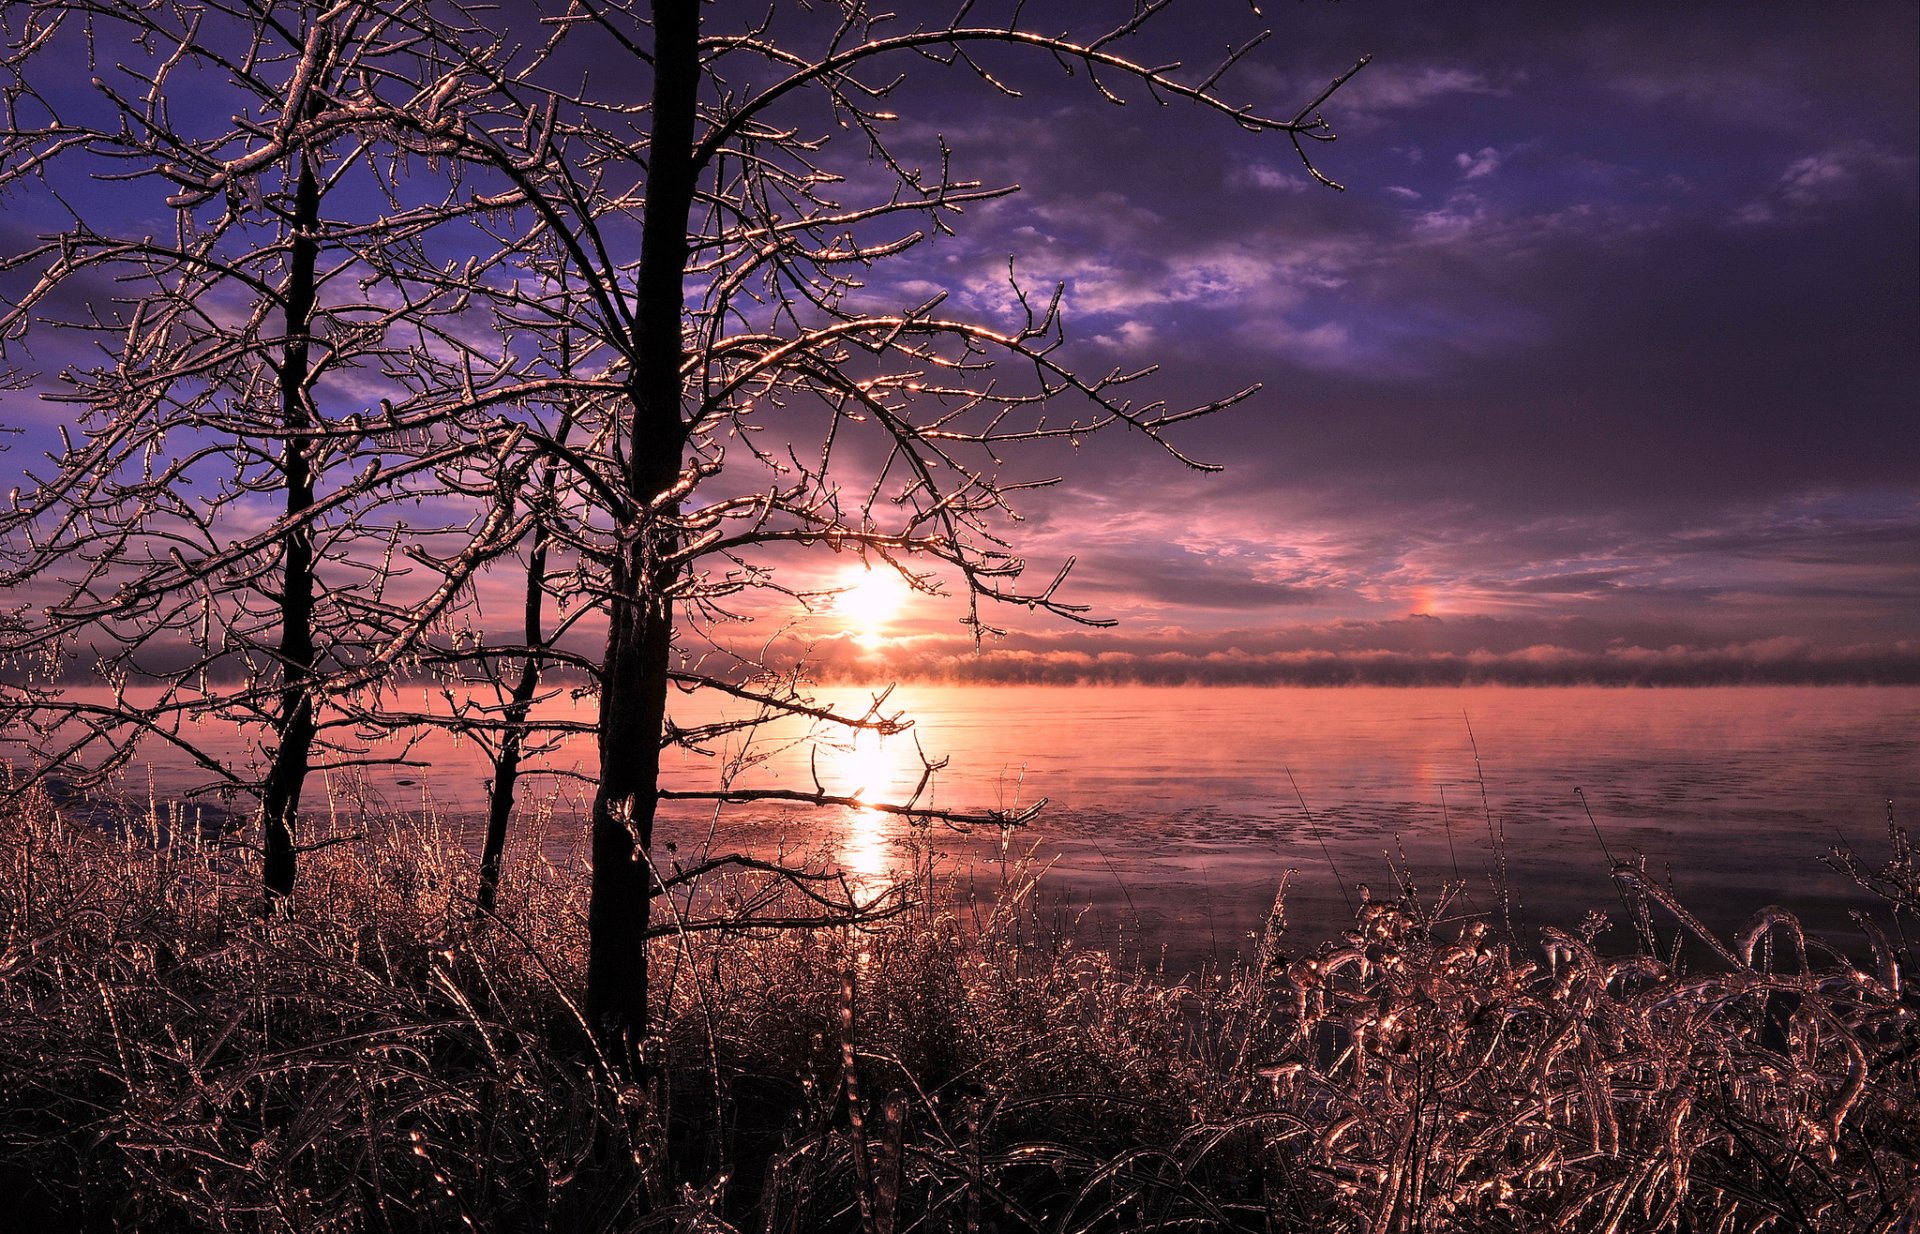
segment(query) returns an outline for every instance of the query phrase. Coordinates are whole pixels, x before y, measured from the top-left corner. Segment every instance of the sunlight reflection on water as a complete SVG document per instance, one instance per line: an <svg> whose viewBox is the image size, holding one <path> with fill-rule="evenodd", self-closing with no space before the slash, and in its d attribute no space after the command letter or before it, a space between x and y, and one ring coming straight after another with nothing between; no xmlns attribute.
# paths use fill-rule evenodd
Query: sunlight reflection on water
<svg viewBox="0 0 1920 1234"><path fill-rule="evenodd" d="M835 791L865 802L895 802L901 779L909 774L908 760L913 759L911 739L898 735L890 737L865 729L857 731L851 743L834 747L823 761L846 787ZM838 862L855 888L865 896L879 889L896 868L890 837L892 814L868 807L846 810L846 831L838 847Z"/></svg>
<svg viewBox="0 0 1920 1234"><path fill-rule="evenodd" d="M804 723L786 721L754 741L764 759L742 775L742 787L813 788L875 802L909 798L920 781L921 755L952 758L919 805L1011 809L1044 794L1054 803L1013 848L1052 863L1051 885L1154 948L1167 941L1176 953L1237 945L1255 926L1284 870L1295 869L1288 916L1304 932L1344 925L1345 912L1319 840L1348 879L1388 889L1402 857L1427 893L1459 875L1472 908L1489 902L1490 834L1503 831L1524 921L1563 920L1617 901L1575 788L1583 789L1610 850L1639 855L1703 917L1731 930L1762 904L1779 902L1846 930L1851 889L1818 859L1837 837L1882 860L1888 803L1910 825L1920 792L1920 688L1525 689L994 689L904 686L888 700L918 722L904 735L824 731L814 744ZM869 891L911 863L907 842L926 833L877 809L728 806L721 812L719 844L763 854L817 853ZM487 772L471 748L441 734L420 745L422 767L367 770L364 800L377 808L411 813L427 796L444 812L472 820L483 809ZM593 746L578 740L547 759L548 775L523 784L523 803L560 789L547 852L564 865L584 859L582 784L552 771L592 772ZM930 838L953 867L993 868L999 835L960 836L936 825ZM682 802L664 813L661 835L690 852L705 841L713 808ZM713 784L717 760L674 753L665 773L681 786ZM205 779L192 766L159 763L150 770L162 798ZM686 726L718 718L714 707L676 697L674 721ZM208 745L233 758L257 750L257 739L208 733ZM861 712L871 692L822 688L820 701ZM132 796L146 800L147 767L128 776ZM588 712L560 699L553 709L581 719Z"/></svg>

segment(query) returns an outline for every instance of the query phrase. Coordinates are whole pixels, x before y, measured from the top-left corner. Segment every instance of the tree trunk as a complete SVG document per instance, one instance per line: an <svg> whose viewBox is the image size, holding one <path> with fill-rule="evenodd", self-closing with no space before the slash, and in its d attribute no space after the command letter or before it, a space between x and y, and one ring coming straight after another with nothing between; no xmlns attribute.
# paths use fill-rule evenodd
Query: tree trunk
<svg viewBox="0 0 1920 1234"><path fill-rule="evenodd" d="M527 652L504 714L505 726L494 762L487 828L483 846L476 906L483 917L495 910L500 873L525 738L524 725L541 678L539 651L543 635L544 580L551 536L543 513L534 527L528 556L524 630ZM555 487L554 469L547 468L541 496L545 509L552 509Z"/></svg>
<svg viewBox="0 0 1920 1234"><path fill-rule="evenodd" d="M292 522L282 545L282 586L278 598L281 621L278 745L262 791L265 890L268 908L289 905L297 872L295 840L301 796L316 730L311 689L315 662L313 623L315 582L313 529L309 523ZM314 424L309 394L311 318L316 296L320 189L309 152L300 152L283 308L286 334L278 384L285 437L281 462L289 518L297 518L313 507L314 489L308 432Z"/></svg>
<svg viewBox="0 0 1920 1234"><path fill-rule="evenodd" d="M654 0L654 90L633 345L634 367L626 385L633 419L625 483L630 505L622 548L611 572L612 605L603 671L599 730L600 778L592 815L592 883L588 917L587 1010L610 1057L633 1062L648 1025L648 969L646 946L654 884L648 863L658 799L658 779L673 636L672 587L678 569L669 559L676 546L674 504L655 504L678 480L685 434L681 413L686 235L694 182L692 147L698 82L699 0Z"/></svg>

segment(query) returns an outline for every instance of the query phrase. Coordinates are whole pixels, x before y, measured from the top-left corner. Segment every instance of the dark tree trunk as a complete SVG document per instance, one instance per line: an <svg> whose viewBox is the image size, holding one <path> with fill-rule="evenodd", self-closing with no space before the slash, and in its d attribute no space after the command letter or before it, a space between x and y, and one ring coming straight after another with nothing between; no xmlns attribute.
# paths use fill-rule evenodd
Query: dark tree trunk
<svg viewBox="0 0 1920 1234"><path fill-rule="evenodd" d="M627 387L633 419L625 485L631 504L620 552L611 572L612 605L603 674L599 736L600 778L592 815L592 883L589 910L587 1010L610 1056L631 1061L648 1025L648 970L646 950L653 886L647 858L652 845L673 633L671 589L676 577L673 504L655 504L678 480L685 432L681 412L686 234L694 181L692 147L698 82L699 0L654 0L654 91L633 346L634 366Z"/></svg>
<svg viewBox="0 0 1920 1234"><path fill-rule="evenodd" d="M313 529L300 519L315 503L310 444L306 435L314 423L309 391L311 315L315 305L320 191L309 153L300 153L284 301L285 339L278 383L285 440L281 464L290 526L282 545L282 585L278 598L281 620L279 709L275 724L279 741L263 787L264 881L268 907L289 902L295 884L298 813L316 731L311 690L315 664L313 624L315 583Z"/></svg>
<svg viewBox="0 0 1920 1234"><path fill-rule="evenodd" d="M524 630L527 652L504 714L505 726L495 758L489 797L489 813L480 866L477 907L483 917L495 911L501 867L524 745L524 726L540 681L541 669L538 651L543 639L544 581L550 538L544 512L534 526L528 559ZM552 506L555 484L553 470L547 470L541 496L546 509Z"/></svg>

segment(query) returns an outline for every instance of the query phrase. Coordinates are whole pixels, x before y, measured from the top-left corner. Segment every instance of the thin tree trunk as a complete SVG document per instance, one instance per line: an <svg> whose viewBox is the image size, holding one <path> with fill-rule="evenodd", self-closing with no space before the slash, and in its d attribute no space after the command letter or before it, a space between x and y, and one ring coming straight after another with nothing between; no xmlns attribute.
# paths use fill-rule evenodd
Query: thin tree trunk
<svg viewBox="0 0 1920 1234"><path fill-rule="evenodd" d="M527 652L504 714L505 727L494 763L487 827L481 859L477 903L480 915L489 915L495 910L501 866L524 744L524 726L542 675L538 652L543 636L544 579L550 544L550 534L544 513L534 526L528 557L524 629ZM556 482L552 467L545 472L542 495L545 507L551 509Z"/></svg>
<svg viewBox="0 0 1920 1234"><path fill-rule="evenodd" d="M555 516L559 465L550 462L543 472L528 558L523 626L524 645L529 650L505 712L506 725L494 764L494 776L490 787L488 824L483 848L476 901L478 913L484 917L495 911L502 862L525 741L524 727L543 672L538 653L545 650L543 623L546 569L552 537L550 518ZM561 371L570 378L573 374L572 336L563 333L559 342ZM563 406L555 439L564 444L574 424L572 406Z"/></svg>
<svg viewBox="0 0 1920 1234"><path fill-rule="evenodd" d="M286 335L278 385L285 438L281 465L286 495L286 512L293 520L282 544L283 583L278 597L282 629L278 659L281 675L276 752L263 787L264 884L269 907L290 902L297 870L295 840L301 796L316 732L311 686L315 663L313 623L315 585L313 532L310 524L297 519L314 505L314 489L308 432L314 424L309 395L311 315L315 305L320 192L310 153L300 152L286 290L283 305Z"/></svg>
<svg viewBox="0 0 1920 1234"><path fill-rule="evenodd" d="M675 507L654 503L678 481L684 434L681 412L686 234L693 189L692 145L698 82L699 0L654 0L654 93L633 344L635 363L627 384L633 418L626 488L632 503L628 532L611 574L612 604L603 674L599 733L600 779L592 816L592 883L588 916L587 1010L611 1056L632 1062L648 1026L648 968L646 950L653 886L647 858L652 845L673 633L672 599Z"/></svg>

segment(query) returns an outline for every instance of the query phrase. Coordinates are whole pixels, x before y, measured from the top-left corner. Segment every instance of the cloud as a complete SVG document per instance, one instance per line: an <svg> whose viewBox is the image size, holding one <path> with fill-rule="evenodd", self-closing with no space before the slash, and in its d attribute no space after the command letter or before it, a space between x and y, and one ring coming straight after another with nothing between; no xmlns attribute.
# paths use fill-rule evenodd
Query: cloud
<svg viewBox="0 0 1920 1234"><path fill-rule="evenodd" d="M1494 82L1487 74L1464 67L1435 64L1417 65L1397 56L1394 61L1378 60L1350 82L1328 104L1325 109L1344 133L1363 134L1385 127L1401 115L1428 110L1445 101L1474 96L1495 96L1509 93L1511 87ZM1307 100L1326 86L1325 78L1313 75L1279 74L1259 66L1249 77L1281 97Z"/></svg>
<svg viewBox="0 0 1920 1234"><path fill-rule="evenodd" d="M1802 638L1659 644L1621 642L1593 649L1550 640L1511 646L1462 644L1458 635L1542 633L1540 626L1520 624L1507 631L1469 622L1458 633L1438 619L1414 618L1401 622L1309 628L1306 633L1320 645L1272 647L1162 639L1159 645L1106 646L1087 638L1024 640L977 649L964 639L920 639L887 651L842 638L813 646L809 675L823 682L939 681L972 684L1100 685L1411 686L1655 686L1856 684L1920 685L1920 642L1907 641L1824 647ZM1417 647L1425 639L1457 644Z"/></svg>
<svg viewBox="0 0 1920 1234"><path fill-rule="evenodd" d="M1340 100L1342 107L1365 113L1421 107L1445 96L1467 94L1498 94L1506 92L1492 83L1485 74L1463 68L1430 65L1411 71L1383 70L1377 65L1370 74L1357 79Z"/></svg>
<svg viewBox="0 0 1920 1234"><path fill-rule="evenodd" d="M1489 215L1481 199L1469 191L1455 194L1444 206L1420 213L1413 221L1413 234L1422 239L1461 237L1489 220Z"/></svg>
<svg viewBox="0 0 1920 1234"><path fill-rule="evenodd" d="M1490 145L1473 154L1462 152L1455 156L1455 165L1462 170L1462 179L1472 180L1492 175L1500 168L1503 158L1502 153Z"/></svg>
<svg viewBox="0 0 1920 1234"><path fill-rule="evenodd" d="M1238 185L1291 194L1303 193L1312 187L1307 178L1284 170L1267 163L1262 162L1248 165L1237 170L1230 178L1230 182Z"/></svg>
<svg viewBox="0 0 1920 1234"><path fill-rule="evenodd" d="M1136 320L1125 320L1113 329L1093 336L1092 342L1113 350L1135 354L1153 345L1158 337L1158 332L1152 324Z"/></svg>
<svg viewBox="0 0 1920 1234"><path fill-rule="evenodd" d="M1670 132L1705 120L1783 136L1833 128L1837 120L1854 129L1861 117L1847 108L1865 91L1901 81L1909 96L1914 81L1915 7L1903 4L1773 5L1740 7L1715 4L1649 6L1595 6L1573 22L1550 6L1539 10L1564 26L1558 37L1578 58L1571 71L1587 76L1641 111L1635 118L1651 120Z"/></svg>
<svg viewBox="0 0 1920 1234"><path fill-rule="evenodd" d="M1911 199L1916 159L1867 141L1851 141L1799 158L1790 164L1766 193L1741 205L1733 214L1735 224L1758 225L1798 221L1813 217L1874 191L1896 190Z"/></svg>
<svg viewBox="0 0 1920 1234"><path fill-rule="evenodd" d="M1118 597L1134 605L1169 605L1184 609L1259 610L1314 604L1321 596L1318 588L1260 577L1248 571L1221 564L1218 559L1192 554L1153 554L1139 551L1105 558L1097 575L1092 570L1076 590L1098 597Z"/></svg>

